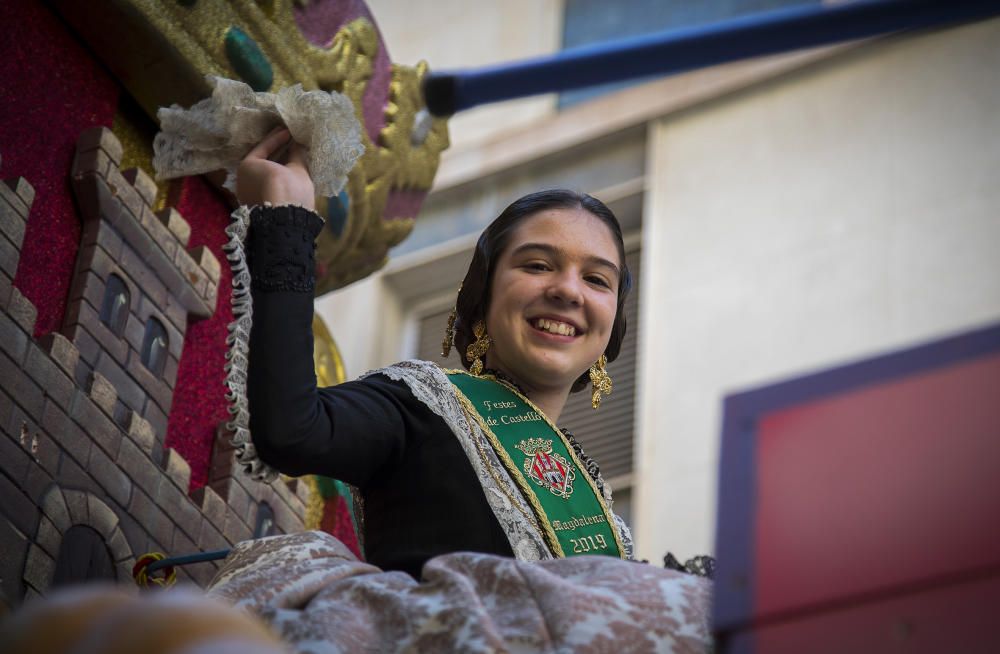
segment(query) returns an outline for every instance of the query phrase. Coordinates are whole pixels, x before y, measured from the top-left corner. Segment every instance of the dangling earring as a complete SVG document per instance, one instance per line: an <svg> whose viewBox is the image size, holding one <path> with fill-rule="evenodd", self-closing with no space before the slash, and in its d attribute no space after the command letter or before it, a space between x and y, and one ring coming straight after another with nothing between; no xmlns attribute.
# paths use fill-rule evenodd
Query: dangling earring
<svg viewBox="0 0 1000 654"><path fill-rule="evenodd" d="M454 337L455 331L454 327L457 315L457 308L453 307L449 315L444 338L442 342L442 357L448 358L454 341Z"/></svg>
<svg viewBox="0 0 1000 654"><path fill-rule="evenodd" d="M607 358L603 353L598 360L590 367L589 372L590 380L593 386L592 399L592 406L596 411L599 407L601 402L601 395L610 395L612 391L612 380L606 370Z"/></svg>
<svg viewBox="0 0 1000 654"><path fill-rule="evenodd" d="M454 326L457 318L457 297L456 300L456 304L452 309L449 315L444 338L442 342L442 357L447 358L449 355L454 342L454 338L455 330ZM458 292L460 295L462 288L462 284L460 284Z"/></svg>
<svg viewBox="0 0 1000 654"><path fill-rule="evenodd" d="M471 364L469 370L472 375L477 376L481 374L483 369L483 363L481 358L487 351L492 343L492 339L486 332L486 327L484 321L479 321L475 323L473 330L476 340L467 347L466 354L466 360Z"/></svg>

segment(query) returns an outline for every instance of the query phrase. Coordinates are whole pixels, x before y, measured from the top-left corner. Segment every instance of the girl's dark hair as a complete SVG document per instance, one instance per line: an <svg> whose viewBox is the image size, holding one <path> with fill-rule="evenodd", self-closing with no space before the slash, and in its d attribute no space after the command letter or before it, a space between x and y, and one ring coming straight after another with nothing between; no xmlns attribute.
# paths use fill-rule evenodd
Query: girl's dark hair
<svg viewBox="0 0 1000 654"><path fill-rule="evenodd" d="M497 262L509 242L512 232L524 220L541 211L558 208L582 208L606 224L614 237L621 263L616 314L609 341L605 351L608 361L616 360L626 333L625 300L632 286L632 276L626 264L622 231L617 219L606 205L592 196L568 190L556 189L529 194L513 202L487 227L478 240L472 259L457 298L454 343L463 366L470 367L464 356L469 343L474 342L473 327L477 321L484 320L491 298L491 285ZM590 380L586 371L577 379L572 388L573 392L582 390Z"/></svg>

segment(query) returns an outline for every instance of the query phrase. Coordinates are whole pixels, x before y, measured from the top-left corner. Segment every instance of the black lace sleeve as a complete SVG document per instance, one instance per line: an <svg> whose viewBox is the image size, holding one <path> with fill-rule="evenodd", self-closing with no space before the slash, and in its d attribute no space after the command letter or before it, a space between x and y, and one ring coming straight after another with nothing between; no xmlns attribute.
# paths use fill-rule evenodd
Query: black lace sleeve
<svg viewBox="0 0 1000 654"><path fill-rule="evenodd" d="M603 479L600 474L600 470L598 464L590 457L586 454L573 434L568 429L562 428L559 430L566 436L567 440L571 446L597 487L598 492L603 496L604 492L604 486Z"/></svg>
<svg viewBox="0 0 1000 654"><path fill-rule="evenodd" d="M323 221L318 214L305 208L287 205L278 207L256 206L251 211L246 247L248 263L252 271L252 290L257 291L294 291L312 294L315 287L315 270L314 241L322 229Z"/></svg>
<svg viewBox="0 0 1000 654"><path fill-rule="evenodd" d="M664 558L664 567L668 569L674 570L714 580L716 563L713 557L706 555L700 555L692 558L681 564L669 551Z"/></svg>

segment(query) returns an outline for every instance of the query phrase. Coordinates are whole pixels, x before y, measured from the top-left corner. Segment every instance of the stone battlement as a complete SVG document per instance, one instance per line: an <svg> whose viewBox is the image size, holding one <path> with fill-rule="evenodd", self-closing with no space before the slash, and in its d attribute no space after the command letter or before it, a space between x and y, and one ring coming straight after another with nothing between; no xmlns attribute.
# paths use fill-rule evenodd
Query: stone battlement
<svg viewBox="0 0 1000 654"><path fill-rule="evenodd" d="M113 383L125 408L136 411L151 422L160 444L164 437L183 343L189 319L207 318L215 311L220 273L219 260L204 246L187 251L190 227L178 212L170 208L154 214L156 185L142 169L118 170L123 147L110 130L101 126L85 131L78 140L71 178L84 226L62 332L76 345L90 371L97 371Z"/></svg>

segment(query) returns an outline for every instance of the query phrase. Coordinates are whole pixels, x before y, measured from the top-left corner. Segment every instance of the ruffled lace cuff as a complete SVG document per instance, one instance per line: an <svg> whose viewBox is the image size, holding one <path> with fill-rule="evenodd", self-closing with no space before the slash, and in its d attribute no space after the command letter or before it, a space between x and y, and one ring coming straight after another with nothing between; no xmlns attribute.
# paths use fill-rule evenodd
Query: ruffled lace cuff
<svg viewBox="0 0 1000 654"><path fill-rule="evenodd" d="M279 477L278 472L259 459L250 436L247 388L249 349L253 313L251 289L252 282L245 249L251 214L249 207L241 206L232 215L232 221L226 231L229 241L223 247L232 270L232 291L231 302L234 320L229 324L226 342L228 349L225 365L228 409L232 418L227 424L228 429L234 434L232 442L236 449L236 458L252 478L269 483Z"/></svg>
<svg viewBox="0 0 1000 654"><path fill-rule="evenodd" d="M252 272L252 290L257 291L289 291L313 293L315 288L315 240L322 228L324 221L317 213L298 206L285 205L276 207L268 206L254 206L249 213L249 230L246 241L247 264Z"/></svg>

